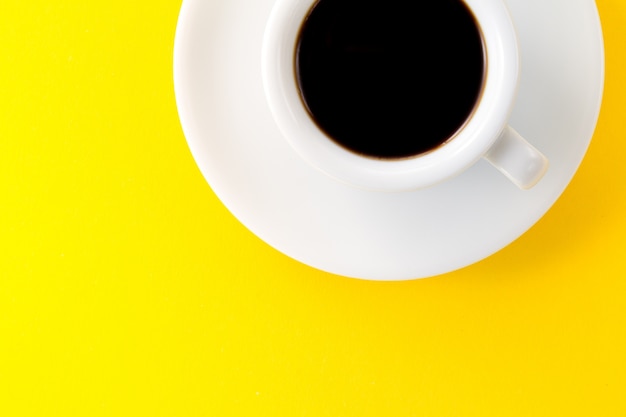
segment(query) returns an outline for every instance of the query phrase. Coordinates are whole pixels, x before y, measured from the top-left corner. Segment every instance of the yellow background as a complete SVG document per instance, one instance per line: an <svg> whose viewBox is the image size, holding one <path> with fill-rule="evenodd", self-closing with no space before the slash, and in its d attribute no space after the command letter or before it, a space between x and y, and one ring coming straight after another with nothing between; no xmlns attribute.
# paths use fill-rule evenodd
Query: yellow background
<svg viewBox="0 0 626 417"><path fill-rule="evenodd" d="M179 124L172 84L172 49L180 1L1 1L0 15L0 416L561 416L626 416L626 83L626 1L598 0L606 44L606 88L600 120L586 159L565 194L535 227L503 251L466 269L431 279L394 283L365 282L333 276L299 264L267 246L231 217L204 181L189 152Z"/></svg>

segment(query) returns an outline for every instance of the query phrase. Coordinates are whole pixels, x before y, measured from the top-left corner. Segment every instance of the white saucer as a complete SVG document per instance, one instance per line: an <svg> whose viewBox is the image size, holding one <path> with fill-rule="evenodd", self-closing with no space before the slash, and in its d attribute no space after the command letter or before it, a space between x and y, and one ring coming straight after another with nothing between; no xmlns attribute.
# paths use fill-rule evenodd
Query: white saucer
<svg viewBox="0 0 626 417"><path fill-rule="evenodd" d="M274 123L263 94L260 57L264 26L275 0L184 0L179 19L174 50L175 91L182 126L190 148L202 173L219 198L240 221L259 237L283 253L313 267L344 276L378 280L403 280L437 275L472 264L503 248L528 230L552 205L567 186L585 154L597 122L604 81L604 50L599 18L594 0L507 0L521 42L522 64L520 91L510 124L550 159L550 170L539 184L529 191L520 191L483 160L455 179L428 189L407 193L378 193L359 190L338 183L305 164L282 137Z"/></svg>

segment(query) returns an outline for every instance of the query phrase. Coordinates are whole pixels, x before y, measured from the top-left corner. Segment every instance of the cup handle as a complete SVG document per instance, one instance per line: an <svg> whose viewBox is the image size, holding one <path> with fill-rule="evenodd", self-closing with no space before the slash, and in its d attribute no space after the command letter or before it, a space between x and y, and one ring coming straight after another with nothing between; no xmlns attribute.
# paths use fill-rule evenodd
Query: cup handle
<svg viewBox="0 0 626 417"><path fill-rule="evenodd" d="M502 173L519 188L526 190L531 188L538 183L547 171L549 163L547 158L527 141L511 127L507 125L500 134L500 136L483 157Z"/></svg>

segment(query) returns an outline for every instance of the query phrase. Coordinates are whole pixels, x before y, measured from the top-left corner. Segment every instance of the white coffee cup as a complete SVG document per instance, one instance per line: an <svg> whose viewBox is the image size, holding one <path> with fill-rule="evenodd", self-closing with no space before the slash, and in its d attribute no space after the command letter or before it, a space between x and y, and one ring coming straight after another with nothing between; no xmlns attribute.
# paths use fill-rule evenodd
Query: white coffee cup
<svg viewBox="0 0 626 417"><path fill-rule="evenodd" d="M434 185L458 175L483 157L521 189L530 189L543 177L548 167L547 159L507 124L517 93L520 60L517 38L513 23L503 0L462 0L473 15L482 36L485 69L481 93L472 113L459 130L440 146L431 151L406 158L389 159L368 157L352 152L329 138L316 124L303 103L296 78L294 59L297 41L303 23L318 0L277 0L267 23L262 52L262 75L267 101L278 128L297 153L310 164L339 181L364 189L386 191L409 191Z"/></svg>

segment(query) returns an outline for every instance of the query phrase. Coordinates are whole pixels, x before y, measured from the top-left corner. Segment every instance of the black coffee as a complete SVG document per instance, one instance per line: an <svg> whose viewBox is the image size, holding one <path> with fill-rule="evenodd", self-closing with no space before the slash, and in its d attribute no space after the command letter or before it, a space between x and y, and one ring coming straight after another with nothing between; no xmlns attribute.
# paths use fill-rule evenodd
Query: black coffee
<svg viewBox="0 0 626 417"><path fill-rule="evenodd" d="M300 30L295 56L295 71L303 101L316 124L333 140L356 153L377 158L403 158L417 155L436 148L452 136L470 116L481 92L483 82L485 61L481 34L473 15L462 0L438 0L420 1L398 0L319 0L313 7Z"/></svg>

